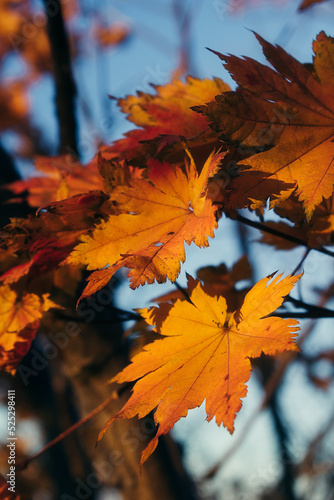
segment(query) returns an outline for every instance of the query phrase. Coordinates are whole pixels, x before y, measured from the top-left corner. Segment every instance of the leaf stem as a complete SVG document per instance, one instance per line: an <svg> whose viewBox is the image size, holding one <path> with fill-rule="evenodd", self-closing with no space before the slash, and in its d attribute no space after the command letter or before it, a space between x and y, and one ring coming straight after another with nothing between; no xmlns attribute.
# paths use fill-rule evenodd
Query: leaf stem
<svg viewBox="0 0 334 500"><path fill-rule="evenodd" d="M291 275L295 275L297 272L301 267L304 262L309 254L311 250L312 249L307 248L302 258L294 270L291 274Z"/></svg>

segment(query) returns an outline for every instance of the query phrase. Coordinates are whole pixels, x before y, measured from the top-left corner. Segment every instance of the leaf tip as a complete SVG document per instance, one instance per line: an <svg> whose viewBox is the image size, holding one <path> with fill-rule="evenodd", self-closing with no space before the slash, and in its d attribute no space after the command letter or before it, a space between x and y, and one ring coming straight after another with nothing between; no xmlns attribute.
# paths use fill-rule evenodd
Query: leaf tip
<svg viewBox="0 0 334 500"><path fill-rule="evenodd" d="M99 433L98 436L97 440L95 444L95 448L97 447L107 431L109 427L113 422L115 419L115 417L109 419L105 425Z"/></svg>
<svg viewBox="0 0 334 500"><path fill-rule="evenodd" d="M158 435L156 435L149 443L146 447L141 454L140 465L140 470L142 470L142 467L143 465L149 457L155 450L158 444Z"/></svg>

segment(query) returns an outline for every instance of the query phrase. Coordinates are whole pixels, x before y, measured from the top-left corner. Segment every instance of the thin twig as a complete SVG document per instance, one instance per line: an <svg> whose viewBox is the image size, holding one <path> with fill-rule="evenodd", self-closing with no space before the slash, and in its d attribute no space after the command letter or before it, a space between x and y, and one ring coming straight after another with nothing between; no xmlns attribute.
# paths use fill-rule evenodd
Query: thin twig
<svg viewBox="0 0 334 500"><path fill-rule="evenodd" d="M312 465L315 466L315 459L316 455L319 450L320 446L324 443L325 438L329 435L331 430L334 426L334 412L331 417L325 426L321 428L320 432L312 439L308 447L308 451L302 461L298 466L297 470L301 475L305 470L309 471Z"/></svg>
<svg viewBox="0 0 334 500"><path fill-rule="evenodd" d="M310 252L312 250L308 248L307 249L304 254L302 258L294 270L291 274L291 275L295 275L302 265L306 259Z"/></svg>
<svg viewBox="0 0 334 500"><path fill-rule="evenodd" d="M334 311L323 307L306 303L298 299L296 299L290 296L286 297L285 301L290 302L297 308L303 308L310 312L314 313L315 315L310 317L332 317L334 316ZM316 314L320 315L318 316Z"/></svg>
<svg viewBox="0 0 334 500"><path fill-rule="evenodd" d="M118 399L132 384L126 384L117 391L113 391L110 397L103 402L99 405L87 415L71 426L48 443L40 450L21 463L17 464L17 469L22 470L26 469L30 462L34 460L43 454L55 445L63 440L75 431L84 425L91 420L107 407L114 401Z"/></svg>
<svg viewBox="0 0 334 500"><path fill-rule="evenodd" d="M264 225L256 221L251 220L246 218L239 214L235 217L231 217L232 220L236 220L251 227L276 236L296 244L307 247L310 250L314 250L329 256L334 257L334 252L331 251L321 246L314 248L309 248L307 242L301 239L273 228Z"/></svg>

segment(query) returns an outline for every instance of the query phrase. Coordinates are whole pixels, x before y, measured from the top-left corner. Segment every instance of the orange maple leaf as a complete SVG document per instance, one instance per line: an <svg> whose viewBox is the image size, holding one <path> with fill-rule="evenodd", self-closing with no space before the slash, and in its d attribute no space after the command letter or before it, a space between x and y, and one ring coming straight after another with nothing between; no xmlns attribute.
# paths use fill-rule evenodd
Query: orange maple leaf
<svg viewBox="0 0 334 500"><path fill-rule="evenodd" d="M186 173L180 168L153 159L150 163L151 169L147 179L135 178L130 186L120 186L112 192L111 198L117 201L118 208L127 212L116 216L111 215L107 221L103 221L93 231L91 235L84 235L68 259L68 263L78 265L85 264L89 270L107 268L99 271L91 276L95 286L90 288L90 293L94 293L99 287L100 280L107 281L122 266L132 269L130 275L132 289L144 283L153 283L155 279L160 283L169 279L175 282L180 270L180 263L185 261L184 241L188 244L192 242L201 247L209 246L207 236L214 237L213 229L217 229L216 208L205 195L206 186L209 178L216 172L225 153L210 154L199 175L194 162L189 152L189 159L186 163Z"/></svg>
<svg viewBox="0 0 334 500"><path fill-rule="evenodd" d="M314 43L314 73L287 53L280 46L273 46L256 34L257 38L261 44L265 55L274 68L274 70L247 57L224 56L215 52L225 62L225 66L242 89L238 92L226 92L216 98L216 102L194 108L206 116L216 132L221 132L225 140L239 142L243 147L257 147L257 154L238 162L254 171L262 172L265 178L258 180L258 188L263 185L264 191L267 180L274 180L288 184L297 184L297 196L303 203L307 219L310 220L316 206L320 204L323 198L329 198L333 192L334 176L334 93L333 74L334 46L333 39L321 32ZM249 197L254 198L251 186Z"/></svg>
<svg viewBox="0 0 334 500"><path fill-rule="evenodd" d="M227 267L224 263L216 266L208 266L198 269L196 274L198 279L202 281L204 285L209 285L216 295L223 295L227 303L227 310L230 312L239 308L244 300L246 294L249 290L249 287L245 288L236 287L236 284L241 281L250 279L252 274L251 266L250 266L247 255L243 255L233 266L229 271ZM188 289L178 289L180 288L153 299L151 301L157 304L164 302L171 301L187 296L190 293Z"/></svg>
<svg viewBox="0 0 334 500"><path fill-rule="evenodd" d="M35 290L35 286L42 276L48 274L48 278L53 280L54 284L58 287L65 289L67 293L74 294L76 286L81 277L81 271L71 266L65 266L64 262L79 241L80 236L91 229L99 218L106 218L112 213L118 213L111 204L107 195L100 191L93 191L81 195L77 195L71 198L42 207L37 214L31 214L25 219L12 219L10 224L3 229L0 240L0 270L5 272L0 273L0 283L8 285L21 281L18 287L26 286L21 282L29 283L30 291ZM50 289L50 281L46 290Z"/></svg>
<svg viewBox="0 0 334 500"><path fill-rule="evenodd" d="M188 410L200 406L206 398L206 412L208 421L215 417L218 425L222 424L232 433L234 429L234 419L242 404L240 399L246 396L247 390L246 383L250 377L251 365L249 358L259 357L262 352L270 355L287 350L298 350L294 340L296 336L298 321L291 319L284 319L269 315L279 307L301 275L284 277L271 275L259 281L247 294L241 308L233 313L227 322L227 306L224 297L210 296L210 288L204 286L197 280L192 280L190 300L177 300L173 307L155 307L141 312L147 322L152 325L163 325L157 330L164 338L150 344L139 354L134 357L131 364L110 381L119 383L136 381L132 395L124 406L106 425L99 435L100 440L110 424L117 418L143 417L157 407L154 418L158 428L156 435L142 453L141 464L147 459L157 446L159 436L168 432L179 419L187 415Z"/></svg>
<svg viewBox="0 0 334 500"><path fill-rule="evenodd" d="M188 76L185 83L177 79L167 85L151 85L157 94L151 94L139 91L137 95L130 95L123 99L116 99L122 112L128 115L128 120L134 123L139 127L126 133L124 137L105 150L113 156L119 156L138 163L138 158L143 155L152 156L152 141L156 141L154 152L170 142L179 141L180 136L190 139L206 131L213 133L209 128L207 122L204 117L194 112L191 108L213 99L218 94L231 88L219 78L201 80L194 77Z"/></svg>
<svg viewBox="0 0 334 500"><path fill-rule="evenodd" d="M102 189L102 180L97 167L97 161L93 160L86 166L81 165L73 156L69 155L54 157L50 157L36 156L35 161L36 169L44 174L44 176L36 177L32 177L28 179L16 181L6 186L7 189L11 190L14 194L19 195L28 192L27 201L32 207L38 207L49 204L53 201L59 201L89 191Z"/></svg>
<svg viewBox="0 0 334 500"><path fill-rule="evenodd" d="M43 294L41 298L35 294L31 293L24 293L20 299L16 292L7 285L0 285L0 349L1 357L0 368L7 371L14 372L17 365L23 356L28 350L36 332L39 326L39 321L45 312L52 308L62 308L49 299L49 294Z"/></svg>
<svg viewBox="0 0 334 500"><path fill-rule="evenodd" d="M110 203L107 196L101 191L94 191L84 194L75 196L59 202L55 202L46 206L40 208L36 215L32 214L25 219L15 218L11 219L11 223L3 229L0 239L0 247L13 254L26 254L27 251L31 256L46 248L53 249L57 252L60 248L65 250L66 247L73 247L83 232L87 232L93 226L97 219L106 217L112 212L113 208ZM66 252L69 254L70 250Z"/></svg>

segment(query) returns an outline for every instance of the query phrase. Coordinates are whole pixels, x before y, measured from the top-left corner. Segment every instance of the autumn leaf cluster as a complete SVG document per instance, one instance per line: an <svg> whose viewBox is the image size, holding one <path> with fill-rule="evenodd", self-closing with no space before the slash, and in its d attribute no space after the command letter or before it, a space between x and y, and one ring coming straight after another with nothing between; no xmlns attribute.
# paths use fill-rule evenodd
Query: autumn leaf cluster
<svg viewBox="0 0 334 500"><path fill-rule="evenodd" d="M237 84L234 91L219 78L201 80L188 76L185 82L176 80L164 86L154 86L152 94L142 93L117 100L119 107L137 127L110 145L101 147L97 156L86 167L68 157L36 158L36 166L45 176L14 183L9 187L17 198L28 192L27 201L39 210L25 219L14 219L2 230L0 293L2 297L0 343L2 369L13 372L30 345L45 312L59 308L52 298L60 290L74 297L83 270L92 271L80 300L102 289L119 269L127 268L131 288L156 282L175 281L185 260L185 243L207 248L222 216L235 217L239 209L250 209L262 215L267 202L280 218L280 222L268 222L268 227L278 224L281 232L289 234L293 231L305 245L313 248L333 244L334 124L334 39L321 32L313 43L314 58L311 64L303 65L278 46L272 45L256 34L270 67L247 57L217 54ZM216 269L213 274L225 278L215 283L208 269L196 280L189 277L187 294L170 296L157 307L141 311L142 318L163 338L148 345L114 381L136 383L131 397L122 410L112 419L146 415L157 407L155 414L158 432L142 455L142 462L152 453L160 435L169 431L177 420L205 400L207 415L233 432L235 415L239 410L251 369L249 358L295 349L296 322L272 315L300 277L269 276L228 305L236 281L230 273L231 286L226 286L226 274ZM284 240L264 235L262 242L284 248Z"/></svg>

